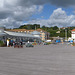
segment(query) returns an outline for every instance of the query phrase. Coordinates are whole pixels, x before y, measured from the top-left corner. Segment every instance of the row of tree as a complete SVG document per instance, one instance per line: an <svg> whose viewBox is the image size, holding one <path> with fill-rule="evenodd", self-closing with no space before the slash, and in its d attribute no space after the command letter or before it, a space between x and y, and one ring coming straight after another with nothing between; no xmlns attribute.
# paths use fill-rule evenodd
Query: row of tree
<svg viewBox="0 0 75 75"><path fill-rule="evenodd" d="M18 28L21 29L28 29L29 30L34 29L34 30L39 28L46 31L50 33L50 37L57 37L57 36L61 37L65 37L65 30L67 30L67 36L70 37L71 35L71 30L74 29L75 29L75 27L70 27L64 28L60 28L56 26L52 27L50 27L42 26L41 28L39 24L32 24L34 25L30 24L26 24L28 25L22 25ZM59 33L56 32L60 31L59 32Z"/></svg>
<svg viewBox="0 0 75 75"><path fill-rule="evenodd" d="M64 28L60 28L56 26L52 27L49 27L43 26L42 29L50 33L50 37L59 37L57 36L61 37L65 37L65 32L67 32L67 37L71 37L71 30L74 29L75 29L75 27L70 27ZM60 31L59 32L59 33L56 32Z"/></svg>
<svg viewBox="0 0 75 75"><path fill-rule="evenodd" d="M32 24L34 25L30 24L26 24L28 25L22 25L18 28L21 29L28 29L28 30L40 28L40 25L38 24Z"/></svg>

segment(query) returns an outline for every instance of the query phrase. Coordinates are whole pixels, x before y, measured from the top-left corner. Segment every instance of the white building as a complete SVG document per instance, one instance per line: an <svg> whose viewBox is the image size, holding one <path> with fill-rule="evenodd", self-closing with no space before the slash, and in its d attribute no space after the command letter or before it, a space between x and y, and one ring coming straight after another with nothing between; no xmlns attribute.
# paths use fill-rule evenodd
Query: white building
<svg viewBox="0 0 75 75"><path fill-rule="evenodd" d="M75 39L75 30L74 28L71 32L71 38L74 39Z"/></svg>

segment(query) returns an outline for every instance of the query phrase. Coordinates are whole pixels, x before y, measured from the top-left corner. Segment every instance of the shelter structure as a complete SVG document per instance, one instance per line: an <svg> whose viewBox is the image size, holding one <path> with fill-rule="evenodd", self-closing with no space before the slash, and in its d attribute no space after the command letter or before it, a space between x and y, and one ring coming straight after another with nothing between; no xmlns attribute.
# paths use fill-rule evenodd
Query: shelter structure
<svg viewBox="0 0 75 75"><path fill-rule="evenodd" d="M7 29L7 31L18 32L26 34L30 34L35 36L36 37L40 36L40 39L43 41L50 39L50 33L41 29L32 30L24 29Z"/></svg>
<svg viewBox="0 0 75 75"><path fill-rule="evenodd" d="M38 32L36 32L36 34L35 33L34 31L32 34L28 34L29 33L13 32L13 31L7 31L7 30L6 31L4 27L0 27L0 40L6 41L7 39L10 39L14 41L25 41L26 43L27 41L34 41L35 38L37 40L39 41L40 40L40 36L37 34ZM36 35L37 34L37 36Z"/></svg>

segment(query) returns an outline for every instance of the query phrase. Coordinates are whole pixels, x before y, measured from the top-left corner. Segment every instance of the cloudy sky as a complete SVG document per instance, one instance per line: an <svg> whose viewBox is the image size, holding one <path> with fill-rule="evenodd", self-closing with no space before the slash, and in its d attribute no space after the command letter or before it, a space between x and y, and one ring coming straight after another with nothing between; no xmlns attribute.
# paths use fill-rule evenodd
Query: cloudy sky
<svg viewBox="0 0 75 75"><path fill-rule="evenodd" d="M23 24L40 24L41 26L45 25L46 26L50 26L48 27L53 26L65 27L70 26L75 26L75 0L0 0L0 26L6 26L4 27L11 28L18 27Z"/></svg>

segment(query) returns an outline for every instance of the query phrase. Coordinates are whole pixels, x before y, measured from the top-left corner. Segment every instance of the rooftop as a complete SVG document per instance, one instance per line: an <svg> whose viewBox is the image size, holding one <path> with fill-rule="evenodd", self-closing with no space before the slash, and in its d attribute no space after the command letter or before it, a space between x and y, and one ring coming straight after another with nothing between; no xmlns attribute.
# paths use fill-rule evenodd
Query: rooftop
<svg viewBox="0 0 75 75"><path fill-rule="evenodd" d="M36 30L31 30L23 29L7 29L7 31L11 31L15 32L22 31L24 32L25 31L33 32L34 31ZM36 31L41 32L41 31L45 32L47 32L41 29L35 29L37 30Z"/></svg>
<svg viewBox="0 0 75 75"><path fill-rule="evenodd" d="M71 30L74 31L75 31L75 29Z"/></svg>

